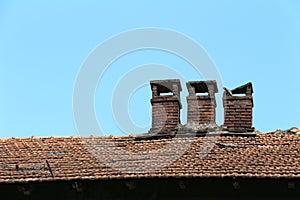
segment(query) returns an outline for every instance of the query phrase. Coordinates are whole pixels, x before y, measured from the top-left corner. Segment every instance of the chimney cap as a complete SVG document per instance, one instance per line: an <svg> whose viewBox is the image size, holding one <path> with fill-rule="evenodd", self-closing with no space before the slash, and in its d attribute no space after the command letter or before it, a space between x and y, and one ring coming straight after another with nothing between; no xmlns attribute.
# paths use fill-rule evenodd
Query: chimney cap
<svg viewBox="0 0 300 200"><path fill-rule="evenodd" d="M188 88L192 87L194 88L196 93L203 93L208 92L208 89L210 86L213 87L213 92L216 93L218 92L217 82L214 80L208 80L204 81L190 81L186 83L186 84Z"/></svg>
<svg viewBox="0 0 300 200"><path fill-rule="evenodd" d="M179 92L182 91L181 84L180 85L180 80L178 79L169 79L165 80L151 80L150 83L152 89L154 85L155 86L156 86L158 91L160 92L158 93L163 93L174 92L173 90L173 86L174 84L177 85Z"/></svg>
<svg viewBox="0 0 300 200"><path fill-rule="evenodd" d="M232 94L251 94L252 96L253 92L253 87L251 82L249 82L247 83L232 90L231 89Z"/></svg>

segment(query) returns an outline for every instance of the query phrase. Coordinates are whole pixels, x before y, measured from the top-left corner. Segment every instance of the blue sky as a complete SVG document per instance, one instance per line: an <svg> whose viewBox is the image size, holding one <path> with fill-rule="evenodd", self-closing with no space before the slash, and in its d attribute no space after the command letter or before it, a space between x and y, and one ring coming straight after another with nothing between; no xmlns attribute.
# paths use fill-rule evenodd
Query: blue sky
<svg viewBox="0 0 300 200"><path fill-rule="evenodd" d="M216 65L222 78L223 84L229 88L234 88L249 81L253 81L255 102L254 113L254 125L258 130L265 131L279 128L286 129L292 126L300 126L300 78L300 2L295 0L267 1L254 0L248 1L180 1L143 1L108 1L104 4L100 1L12 1L1 0L0 6L0 137L25 136L76 135L77 131L73 119L72 98L75 80L83 62L97 45L114 35L132 29L147 27L157 27L175 30L192 38L205 49ZM121 58L113 63L98 87L104 87L108 93L123 75L141 64L158 63L167 65L182 73L190 80L200 79L192 71L186 70L189 64L174 55L162 51L147 50L139 52L134 52ZM150 125L150 88L145 85L134 93L128 104L129 113L133 121L140 126ZM116 125L109 104L110 99L97 90L95 98L96 102L95 106L99 123L103 124L103 132L110 134L122 134Z"/></svg>

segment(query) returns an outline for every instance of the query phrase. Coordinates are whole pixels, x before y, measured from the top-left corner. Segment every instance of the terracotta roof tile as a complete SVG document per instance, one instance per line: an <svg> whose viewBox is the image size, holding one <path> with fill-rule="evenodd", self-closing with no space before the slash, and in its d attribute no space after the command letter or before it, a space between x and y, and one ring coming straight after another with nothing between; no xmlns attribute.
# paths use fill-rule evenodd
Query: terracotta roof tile
<svg viewBox="0 0 300 200"><path fill-rule="evenodd" d="M0 182L50 181L55 180L90 179L148 178L155 177L271 177L275 178L286 177L300 177L300 135L290 134L259 133L255 136L250 137L236 136L179 137L169 138L145 139L136 140L134 136L122 137L44 137L16 138L0 139ZM49 168L46 161L50 164Z"/></svg>

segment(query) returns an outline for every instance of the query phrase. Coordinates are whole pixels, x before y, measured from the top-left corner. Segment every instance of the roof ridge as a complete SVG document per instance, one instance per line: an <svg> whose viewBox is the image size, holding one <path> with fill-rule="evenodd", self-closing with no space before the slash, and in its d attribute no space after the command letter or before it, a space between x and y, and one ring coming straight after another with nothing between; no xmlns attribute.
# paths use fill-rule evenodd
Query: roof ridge
<svg viewBox="0 0 300 200"><path fill-rule="evenodd" d="M145 137L149 136L149 137L153 136L153 135L146 133L142 134L132 134L124 136L125 135L93 135L93 134L86 136L75 135L61 136L37 136L31 135L33 136L15 137L16 136L10 137L0 137L0 140L4 140L19 139L40 139L59 138L80 138L78 139L85 138L102 138L121 139L136 138ZM255 133L260 135L263 134L291 134L300 135L300 129L296 127L292 127L290 128L285 130L279 129L274 130L265 132L261 132L256 130ZM162 136L167 135L169 134L157 134L155 135ZM226 136L230 136L230 134L226 134ZM219 134L220 136L223 134ZM202 135L205 136L205 135L206 134ZM184 134L179 134L182 135Z"/></svg>

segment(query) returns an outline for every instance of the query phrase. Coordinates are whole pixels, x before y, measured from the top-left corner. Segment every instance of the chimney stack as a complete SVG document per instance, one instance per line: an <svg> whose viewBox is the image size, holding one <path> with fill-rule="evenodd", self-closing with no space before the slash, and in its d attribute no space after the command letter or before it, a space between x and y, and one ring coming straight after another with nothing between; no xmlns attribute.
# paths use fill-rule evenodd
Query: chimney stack
<svg viewBox="0 0 300 200"><path fill-rule="evenodd" d="M231 132L252 132L255 130L252 126L252 109L254 105L253 102L253 90L252 83L250 82L246 84L236 88L232 90L225 89L223 96L224 114L224 126Z"/></svg>
<svg viewBox="0 0 300 200"><path fill-rule="evenodd" d="M210 81L191 81L186 83L187 88L189 93L189 96L187 96L188 110L187 119L187 123L195 123L196 125L205 124L216 124L216 116L215 112L216 104L215 95L218 91L217 85L216 81L212 80L208 80ZM203 95L197 95L200 93L208 93Z"/></svg>
<svg viewBox="0 0 300 200"><path fill-rule="evenodd" d="M151 88L152 92L152 97L151 101L152 107L152 127L150 132L158 132L162 130L169 130L177 127L180 123L180 112L181 106L180 97L180 93L182 90L181 85L179 79L171 79L167 80L156 80L150 81Z"/></svg>

